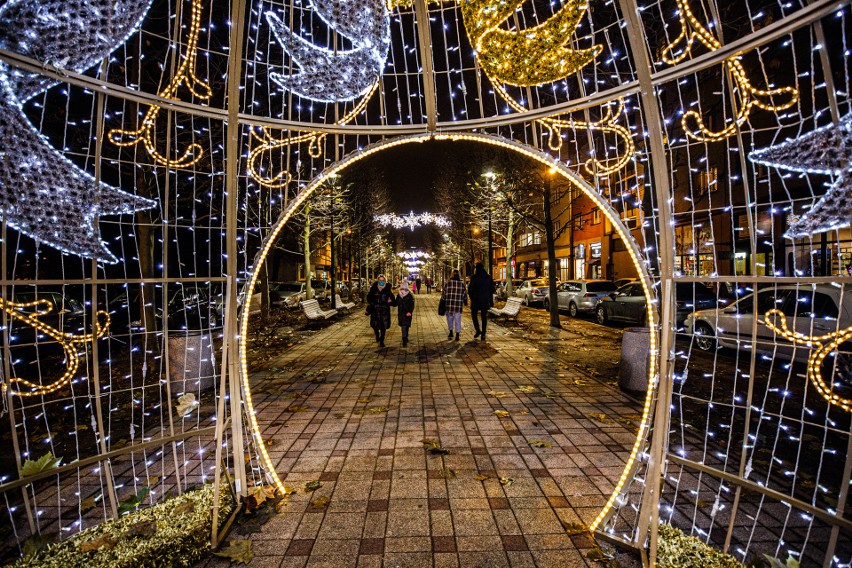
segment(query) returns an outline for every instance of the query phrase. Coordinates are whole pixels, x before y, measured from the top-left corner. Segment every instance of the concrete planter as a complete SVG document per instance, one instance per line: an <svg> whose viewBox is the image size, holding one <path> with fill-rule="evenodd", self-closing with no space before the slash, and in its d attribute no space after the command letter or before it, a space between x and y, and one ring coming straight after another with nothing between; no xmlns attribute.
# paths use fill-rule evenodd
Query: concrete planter
<svg viewBox="0 0 852 568"><path fill-rule="evenodd" d="M634 392L646 392L648 388L648 369L650 353L650 328L629 328L624 330L618 376L619 387L624 390Z"/></svg>
<svg viewBox="0 0 852 568"><path fill-rule="evenodd" d="M170 331L168 340L170 380L173 395L182 392L201 393L215 388L218 383L219 359L217 350L211 330L203 331Z"/></svg>

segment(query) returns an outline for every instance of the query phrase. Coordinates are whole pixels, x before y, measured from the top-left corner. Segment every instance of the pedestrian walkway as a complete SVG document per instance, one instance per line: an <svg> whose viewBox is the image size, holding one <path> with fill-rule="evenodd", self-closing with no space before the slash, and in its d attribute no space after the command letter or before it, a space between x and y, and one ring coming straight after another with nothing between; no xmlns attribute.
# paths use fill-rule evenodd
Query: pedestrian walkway
<svg viewBox="0 0 852 568"><path fill-rule="evenodd" d="M286 485L299 490L281 511L252 536L255 556L251 566L314 567L526 567L595 566L584 554L593 544L587 535L567 536L564 525L591 522L604 505L626 462L637 429L625 425L638 418L639 405L613 388L569 368L505 328L490 323L487 343L475 342L468 312L460 342L448 340L445 319L437 315L438 295L419 294L409 346L402 348L399 328L394 325L382 350L376 345L368 318L359 312L277 357L273 354L252 377L256 411L271 454ZM311 480L322 485L311 493L303 488ZM207 565L218 566L222 560L212 558Z"/></svg>

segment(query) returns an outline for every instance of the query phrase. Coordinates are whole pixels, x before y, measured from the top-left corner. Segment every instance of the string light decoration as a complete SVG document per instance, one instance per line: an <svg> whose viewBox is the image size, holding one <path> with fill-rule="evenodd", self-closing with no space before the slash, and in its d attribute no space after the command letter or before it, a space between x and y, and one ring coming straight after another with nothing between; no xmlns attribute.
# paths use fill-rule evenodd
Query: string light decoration
<svg viewBox="0 0 852 568"><path fill-rule="evenodd" d="M270 78L285 90L301 97L320 102L341 102L355 99L368 93L378 81L386 62L390 44L390 15L387 5L381 0L312 0L311 5L317 16L335 32L350 41L354 47L350 50L328 49L312 44L295 33L272 11L265 12L266 21L281 46L300 69L298 73L287 76L280 73L271 73Z"/></svg>
<svg viewBox="0 0 852 568"><path fill-rule="evenodd" d="M713 131L707 128L702 117L694 110L685 111L680 122L686 135L698 141L712 142L725 139L736 134L737 128L746 121L754 107L776 113L792 107L799 101L799 90L793 87L784 87L766 90L754 88L737 54L724 61L735 83L735 90L740 99L739 106L734 120L720 131ZM704 25L694 16L687 0L677 0L678 18L681 28L680 34L664 47L661 53L662 62L672 65L679 63L691 55L693 45L696 40L712 52L719 49L723 46ZM780 104L774 103L775 96L788 99ZM694 127L689 125L694 121Z"/></svg>
<svg viewBox="0 0 852 568"><path fill-rule="evenodd" d="M60 378L47 385L37 384L18 377L12 377L2 384L3 397L12 384L19 384L32 390L27 391L13 390L12 394L21 397L41 396L50 394L69 384L77 372L80 362L80 357L75 346L81 344L90 343L103 336L109 327L110 317L107 311L97 311L98 319L94 324L94 332L80 335L60 331L38 319L53 312L54 306L50 300L40 299L30 302L20 303L8 301L0 297L0 308L13 318L22 322L38 331L51 337L59 343L65 354L65 371ZM36 310L30 312L25 311L33 308ZM103 324L99 319L103 317Z"/></svg>
<svg viewBox="0 0 852 568"><path fill-rule="evenodd" d="M587 49L575 50L567 46L588 6L586 1L570 0L550 18L537 26L520 30L507 30L501 28L509 17L523 6L525 0L508 0L502 3L491 0L467 0L460 3L465 27L476 52L476 56L486 74L499 82L519 86L534 86L556 81L574 73L591 62L604 49L599 44Z"/></svg>
<svg viewBox="0 0 852 568"><path fill-rule="evenodd" d="M764 314L764 322L768 329L794 344L817 348L811 352L807 362L807 377L821 395L830 404L837 406L848 412L852 412L852 400L844 398L834 393L831 387L825 383L821 373L821 367L826 357L832 353L836 353L840 345L852 338L852 325L842 330L817 336L810 336L797 332L788 330L786 315L778 309L771 309ZM777 316L778 320L777 325L770 319Z"/></svg>
<svg viewBox="0 0 852 568"><path fill-rule="evenodd" d="M133 195L101 183L51 146L49 140L36 129L24 114L23 103L57 83L34 73L14 70L0 61L0 154L4 157L0 162L0 211L8 224L22 233L63 252L109 263L119 262L101 241L97 221L101 215L128 214L155 206L156 202ZM92 66L123 42L136 28L148 9L150 2L129 2L117 4L109 1L74 2L75 10L69 10L66 2L8 2L0 8L0 47L59 64L80 72Z"/></svg>
<svg viewBox="0 0 852 568"><path fill-rule="evenodd" d="M809 174L820 174L833 176L837 178L812 208L791 222L784 237L798 238L848 227L852 224L852 112L838 123L825 126L798 137L767 148L750 152L749 159L753 162L783 170Z"/></svg>
<svg viewBox="0 0 852 568"><path fill-rule="evenodd" d="M277 138L272 135L270 127L265 127L254 128L250 131L252 140L260 143L250 150L247 162L249 176L257 183L268 188L283 188L292 181L292 174L287 170L282 170L270 176L265 176L261 170L261 158L267 152L297 144L307 142L309 156L316 159L322 157L326 133L308 132L291 137ZM335 124L341 125L349 123L364 110L369 101L380 83L376 82L371 89L354 108Z"/></svg>
<svg viewBox="0 0 852 568"><path fill-rule="evenodd" d="M431 258L431 254L421 251L405 251L399 252L396 255L404 259L427 259Z"/></svg>
<svg viewBox="0 0 852 568"><path fill-rule="evenodd" d="M395 229L399 229L407 227L412 231L421 226L428 225L434 225L440 228L445 228L451 226L451 221L443 215L428 213L416 214L412 211L406 215L398 215L395 213L390 213L374 216L374 220L382 227L391 227Z"/></svg>
<svg viewBox="0 0 852 568"><path fill-rule="evenodd" d="M563 129L574 130L581 128L605 132L613 133L623 141L623 151L617 157L601 160L593 157L585 162L583 168L589 174L598 177L606 177L623 169L633 158L636 152L634 141L629 130L616 122L623 113L624 109L624 99L618 99L613 110L613 104L606 105L605 115L599 120L591 122L577 120L548 117L535 121L548 131L548 147L554 151L559 151L562 146L562 138L561 133ZM503 87L492 80L495 90L514 111L526 113L529 109L515 100Z"/></svg>
<svg viewBox="0 0 852 568"><path fill-rule="evenodd" d="M156 126L161 107L152 104L148 110L138 130L111 129L107 136L112 143L120 147L130 147L141 143L155 163L170 168L187 168L198 162L204 154L200 144L192 142L180 157L173 159L161 154L155 145ZM195 74L199 34L201 26L202 0L191 0L191 18L185 53L180 65L166 88L159 93L160 98L178 99L178 92L181 87L186 87L194 97L206 103L212 96L211 88Z"/></svg>

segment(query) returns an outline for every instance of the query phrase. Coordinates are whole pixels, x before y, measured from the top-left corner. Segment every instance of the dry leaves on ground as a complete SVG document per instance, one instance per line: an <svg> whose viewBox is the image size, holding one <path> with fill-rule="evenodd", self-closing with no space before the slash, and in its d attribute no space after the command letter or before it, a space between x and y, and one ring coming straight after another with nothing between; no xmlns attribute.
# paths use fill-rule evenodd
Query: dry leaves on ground
<svg viewBox="0 0 852 568"><path fill-rule="evenodd" d="M505 418L510 416L510 415L509 411L503 410L494 410L493 413L496 416L500 418Z"/></svg>

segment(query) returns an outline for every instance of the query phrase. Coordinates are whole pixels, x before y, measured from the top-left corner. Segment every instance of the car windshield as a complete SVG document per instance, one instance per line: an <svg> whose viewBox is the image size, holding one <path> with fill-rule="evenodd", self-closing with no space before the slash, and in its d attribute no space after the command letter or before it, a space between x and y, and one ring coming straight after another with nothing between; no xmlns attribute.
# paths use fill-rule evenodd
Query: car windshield
<svg viewBox="0 0 852 568"><path fill-rule="evenodd" d="M608 282L594 282L586 284L587 292L608 292L615 291L616 287L614 283Z"/></svg>
<svg viewBox="0 0 852 568"><path fill-rule="evenodd" d="M275 291L288 292L297 292L301 291L302 287L302 283L282 283L284 284L279 284L275 286Z"/></svg>
<svg viewBox="0 0 852 568"><path fill-rule="evenodd" d="M547 286L547 281L545 280L533 280L535 281L530 281L530 286L533 287L543 286Z"/></svg>
<svg viewBox="0 0 852 568"><path fill-rule="evenodd" d="M312 280L311 283L312 287L317 288L324 288L325 286L325 281L321 280Z"/></svg>

